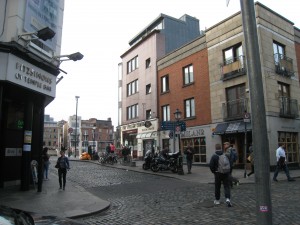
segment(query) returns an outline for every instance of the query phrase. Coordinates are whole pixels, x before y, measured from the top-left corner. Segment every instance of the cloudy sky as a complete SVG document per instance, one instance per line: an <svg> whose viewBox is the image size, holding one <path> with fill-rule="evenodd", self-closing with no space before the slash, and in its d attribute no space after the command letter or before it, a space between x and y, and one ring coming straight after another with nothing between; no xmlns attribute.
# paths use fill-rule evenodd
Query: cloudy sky
<svg viewBox="0 0 300 225"><path fill-rule="evenodd" d="M195 17L200 20L200 30L204 30L237 12L240 11L240 0L230 0L229 5L226 4L227 0L211 0L207 1L201 0L154 0L150 1L132 0L111 0L107 1L97 0L65 0L64 18L61 55L73 53L79 51L85 56L81 61L74 62L70 61L63 62L60 67L69 74L60 73L65 77L57 86L56 93L56 98L46 107L45 114L49 114L56 122L62 119L67 120L69 116L75 115L76 111L76 103L75 96L80 96L78 103L78 116L85 120L92 118L96 118L100 120L105 120L111 118L114 126L118 126L118 65L121 61L120 57L129 47L128 42L138 33L162 13L178 19L185 14ZM298 0L261 0L260 2L288 19L294 23L296 27L300 28L300 18L299 13Z"/></svg>

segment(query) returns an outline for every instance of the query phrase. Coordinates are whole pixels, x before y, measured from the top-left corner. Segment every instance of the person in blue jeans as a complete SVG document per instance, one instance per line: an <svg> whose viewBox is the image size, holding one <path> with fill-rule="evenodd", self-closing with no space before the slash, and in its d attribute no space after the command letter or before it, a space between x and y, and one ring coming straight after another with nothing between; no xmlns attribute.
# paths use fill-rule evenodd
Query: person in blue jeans
<svg viewBox="0 0 300 225"><path fill-rule="evenodd" d="M49 162L50 156L48 153L48 149L49 148L45 147L44 146L42 155L43 165L43 176L44 180L48 180L48 173L50 161Z"/></svg>
<svg viewBox="0 0 300 225"><path fill-rule="evenodd" d="M288 181L295 181L295 179L291 178L289 172L289 170L286 163L285 145L283 142L276 151L277 164L276 167L273 178L273 181L278 182L277 177L280 170L282 169L285 173L287 177Z"/></svg>

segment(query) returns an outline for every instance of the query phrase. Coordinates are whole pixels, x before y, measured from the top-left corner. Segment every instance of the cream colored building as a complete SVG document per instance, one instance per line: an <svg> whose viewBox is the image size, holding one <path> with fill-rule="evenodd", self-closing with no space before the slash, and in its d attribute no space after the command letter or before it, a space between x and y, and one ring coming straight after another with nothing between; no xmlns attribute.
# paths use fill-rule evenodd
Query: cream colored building
<svg viewBox="0 0 300 225"><path fill-rule="evenodd" d="M299 110L300 95L299 82L299 65L297 65L296 46L299 45L299 30L293 26L293 23L260 3L256 3L255 6L258 38L260 55L266 114L267 130L268 134L271 165L276 163L275 151L278 147L278 143L285 143L287 147L287 158L290 163L299 163L299 133L300 129ZM238 150L240 155L239 160L242 164L245 145L245 131L243 119L246 110L251 113L250 104L250 97L249 92L254 91L249 88L245 55L245 46L241 13L239 12L210 28L206 30L206 38L208 51L209 73L211 92L212 119L214 134L219 135L221 141L230 141ZM251 132L251 125L247 124L247 148L252 141Z"/></svg>

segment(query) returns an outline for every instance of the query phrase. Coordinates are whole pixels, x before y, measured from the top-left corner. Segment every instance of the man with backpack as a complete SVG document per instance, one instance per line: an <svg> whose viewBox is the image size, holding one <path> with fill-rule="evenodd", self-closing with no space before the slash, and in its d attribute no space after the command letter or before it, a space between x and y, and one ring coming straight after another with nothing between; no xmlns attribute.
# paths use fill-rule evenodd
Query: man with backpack
<svg viewBox="0 0 300 225"><path fill-rule="evenodd" d="M229 178L231 167L231 165L229 159L226 155L222 150L220 144L216 144L215 147L215 154L211 157L210 164L210 169L213 174L214 174L215 180L215 198L214 202L215 206L220 204L221 184L223 183L224 188L224 192L227 206L230 207L232 206L230 199L230 191Z"/></svg>
<svg viewBox="0 0 300 225"><path fill-rule="evenodd" d="M231 165L231 169L229 177L229 183L232 188L233 188L233 182L235 185L239 185L239 180L236 178L232 176L232 171L234 164L236 161L238 157L237 158L237 153L235 149L233 148L229 142L224 142L224 151L225 153L229 159Z"/></svg>

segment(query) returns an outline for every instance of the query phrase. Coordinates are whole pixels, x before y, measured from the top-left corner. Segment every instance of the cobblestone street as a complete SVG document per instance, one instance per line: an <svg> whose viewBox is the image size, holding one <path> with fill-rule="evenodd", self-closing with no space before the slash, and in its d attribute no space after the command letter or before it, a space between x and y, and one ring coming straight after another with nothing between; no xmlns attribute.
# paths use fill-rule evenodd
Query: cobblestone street
<svg viewBox="0 0 300 225"><path fill-rule="evenodd" d="M156 224L160 225L205 224L256 224L256 217L255 184L244 184L239 186L235 186L232 190L232 198L233 208L228 208L224 203L224 197L221 196L222 204L217 206L213 206L214 194L214 184L203 184L149 174L133 172L104 166L97 164L84 162L72 161L72 168L67 176L67 180L71 181L82 187L87 191L103 199L111 202L111 207L107 210L101 213L96 214L78 219L88 224L118 224L123 225L128 224ZM276 183L272 183L271 187L272 191L273 224L300 224L299 206L300 194L300 190L299 179L294 182L288 182L284 181ZM56 172L53 168L50 172Z"/></svg>

